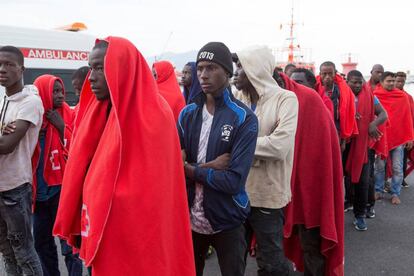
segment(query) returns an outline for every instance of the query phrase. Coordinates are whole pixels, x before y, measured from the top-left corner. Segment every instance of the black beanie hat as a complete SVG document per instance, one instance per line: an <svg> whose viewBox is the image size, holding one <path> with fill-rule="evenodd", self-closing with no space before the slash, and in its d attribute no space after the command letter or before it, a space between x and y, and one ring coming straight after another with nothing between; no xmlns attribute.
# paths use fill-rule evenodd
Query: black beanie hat
<svg viewBox="0 0 414 276"><path fill-rule="evenodd" d="M230 75L231 78L233 74L233 68L232 55L228 47L224 43L220 42L209 42L199 50L197 57L196 63L203 61L210 61L218 64L224 68Z"/></svg>

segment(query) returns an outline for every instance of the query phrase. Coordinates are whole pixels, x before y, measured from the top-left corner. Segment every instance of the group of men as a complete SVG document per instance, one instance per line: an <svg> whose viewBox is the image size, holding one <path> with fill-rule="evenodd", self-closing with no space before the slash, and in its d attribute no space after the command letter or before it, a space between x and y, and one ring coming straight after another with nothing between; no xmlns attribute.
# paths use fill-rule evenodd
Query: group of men
<svg viewBox="0 0 414 276"><path fill-rule="evenodd" d="M202 275L210 245L215 249L222 275L244 275L248 253L256 256L258 275L290 275L295 268L309 275L344 275L344 182L346 187L346 203L353 205L356 230L366 230L365 217L375 217L373 206L375 199L383 198L386 164L390 167L392 203L398 204L402 181L404 148L411 150L413 139L413 100L403 89L405 75L397 74L397 89L394 84L396 76L379 65L374 66L371 79L366 84L360 71L351 71L344 80L331 62L323 62L317 77L307 70L288 66L286 74L277 70L274 57L268 47L252 47L233 53L222 42L209 42L200 49L195 60L183 67L182 93L170 62L156 62L151 70L142 55L131 42L123 38L109 37L97 41L89 56L89 68L81 68L74 75L72 84L80 96L80 101L73 111L64 101L64 87L61 79L51 75L40 76L33 85L23 86L24 59L19 49L9 46L0 47L0 83L7 91L1 102L0 135L0 248L8 275L59 275L54 236L60 237L69 275L82 275L82 259L93 275Z"/></svg>

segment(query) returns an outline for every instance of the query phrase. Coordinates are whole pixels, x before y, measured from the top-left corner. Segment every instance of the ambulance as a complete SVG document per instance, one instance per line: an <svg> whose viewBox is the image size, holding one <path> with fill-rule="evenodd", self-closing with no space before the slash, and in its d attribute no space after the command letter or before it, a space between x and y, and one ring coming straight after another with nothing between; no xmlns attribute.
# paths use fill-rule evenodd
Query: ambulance
<svg viewBox="0 0 414 276"><path fill-rule="evenodd" d="M10 45L19 48L22 52L24 56L24 64L26 69L23 78L24 84L32 84L37 77L44 74L51 74L61 77L64 83L66 92L66 100L71 107L76 104L78 100L71 84L71 77L74 71L79 68L88 64L88 57L95 41L95 37L81 31L86 30L86 26L82 23L75 23L53 30L47 30L6 26L0 26L0 46ZM4 95L4 87L0 86L0 96Z"/></svg>

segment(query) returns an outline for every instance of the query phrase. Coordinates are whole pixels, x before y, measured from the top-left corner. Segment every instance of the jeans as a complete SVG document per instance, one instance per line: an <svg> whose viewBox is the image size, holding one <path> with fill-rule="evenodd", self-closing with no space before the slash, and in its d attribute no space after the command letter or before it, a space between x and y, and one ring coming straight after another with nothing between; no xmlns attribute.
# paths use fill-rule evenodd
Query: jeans
<svg viewBox="0 0 414 276"><path fill-rule="evenodd" d="M392 160L392 172L391 191L392 196L400 196L401 186L403 179L403 146L400 146L390 151L390 156ZM375 190L379 193L383 193L385 178L386 160L382 160L378 156L375 161Z"/></svg>
<svg viewBox="0 0 414 276"><path fill-rule="evenodd" d="M304 276L323 276L325 273L325 266L326 260L320 251L321 243L320 228L318 227L308 229L303 225L298 225L297 227L303 253L304 259Z"/></svg>
<svg viewBox="0 0 414 276"><path fill-rule="evenodd" d="M43 276L41 264L34 247L33 238L31 230L32 226L32 188L30 183L26 183L16 188L5 192L0 192L0 252L2 253L5 265L5 269L8 276L26 275Z"/></svg>
<svg viewBox="0 0 414 276"><path fill-rule="evenodd" d="M205 260L208 249L210 245L213 246L216 251L220 269L222 276L244 276L245 266L244 254L247 248L245 237L245 230L243 225L241 225L234 229L220 232L215 234L208 235L192 232L194 253L196 270L196 276L202 276L205 264Z"/></svg>
<svg viewBox="0 0 414 276"><path fill-rule="evenodd" d="M73 254L72 247L67 244L65 240L60 240L61 246L62 255L64 256L65 262L68 272L68 276L82 276L83 263L79 257L79 254Z"/></svg>
<svg viewBox="0 0 414 276"><path fill-rule="evenodd" d="M46 201L37 201L34 216L34 222L33 227L35 246L37 252L40 258L44 274L44 276L59 276L60 274L58 262L58 254L55 239L52 234L53 227L55 222L58 206L59 204L60 192ZM61 240L61 245L62 253L65 257L65 262L69 276L82 276L82 261L77 256L73 255L71 247Z"/></svg>
<svg viewBox="0 0 414 276"><path fill-rule="evenodd" d="M271 276L276 275L280 276L289 275L293 270L292 266L285 256L283 249L283 234L284 216L283 209L271 209L267 208L251 207L251 212L246 223L246 228L252 230L256 236L257 249L256 254L256 259L258 267L258 276ZM251 235L247 235L248 244L250 244L250 239Z"/></svg>

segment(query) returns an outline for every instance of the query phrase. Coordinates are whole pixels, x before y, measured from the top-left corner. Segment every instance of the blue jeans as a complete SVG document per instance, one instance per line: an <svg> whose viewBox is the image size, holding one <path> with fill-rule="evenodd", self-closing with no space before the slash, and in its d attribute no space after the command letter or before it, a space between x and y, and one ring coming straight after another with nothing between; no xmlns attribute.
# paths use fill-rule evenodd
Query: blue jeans
<svg viewBox="0 0 414 276"><path fill-rule="evenodd" d="M62 254L65 258L65 262L68 272L68 276L82 276L83 263L79 257L79 254L73 254L72 247L67 244L65 240L60 240L61 246Z"/></svg>
<svg viewBox="0 0 414 276"><path fill-rule="evenodd" d="M400 146L390 151L390 156L392 160L392 172L391 191L392 196L400 196L401 186L404 177L403 174L403 164L404 146ZM378 156L375 161L375 190L379 193L383 193L385 178L386 160L382 160Z"/></svg>
<svg viewBox="0 0 414 276"><path fill-rule="evenodd" d="M5 192L0 192L0 251L3 256L7 275L12 276L28 275L39 276L43 276L41 264L35 249L31 230L32 226L32 188L30 183L26 183L16 188Z"/></svg>
<svg viewBox="0 0 414 276"><path fill-rule="evenodd" d="M44 272L44 276L59 276L60 274L58 262L58 256L56 244L52 232L56 217L59 202L60 192L52 197L45 201L37 201L34 216L33 230L36 250L40 258L42 266ZM61 240L62 255L65 256L65 263L68 270L68 276L82 276L82 262L77 255L73 255L71 247Z"/></svg>

